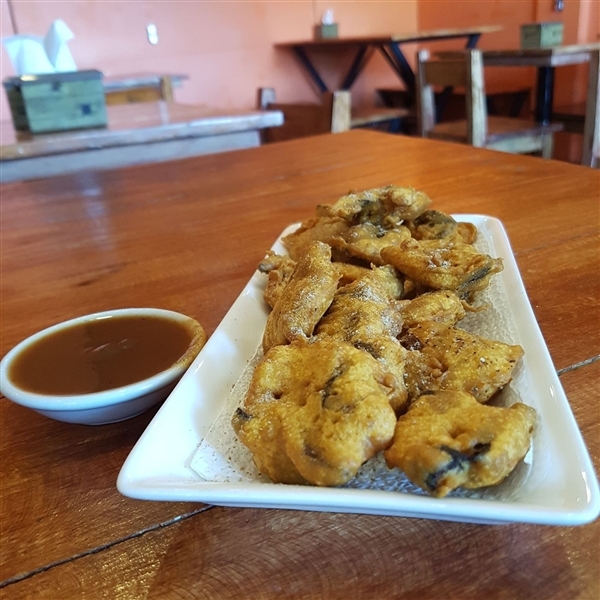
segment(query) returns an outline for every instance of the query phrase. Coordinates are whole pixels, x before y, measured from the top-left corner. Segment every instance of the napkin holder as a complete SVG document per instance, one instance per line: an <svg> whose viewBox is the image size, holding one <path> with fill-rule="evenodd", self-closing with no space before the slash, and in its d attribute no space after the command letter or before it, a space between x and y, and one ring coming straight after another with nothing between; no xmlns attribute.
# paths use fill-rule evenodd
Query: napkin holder
<svg viewBox="0 0 600 600"><path fill-rule="evenodd" d="M338 37L338 24L334 22L334 13L332 9L328 9L324 11L320 24L315 26L315 39L332 39Z"/></svg>
<svg viewBox="0 0 600 600"><path fill-rule="evenodd" d="M536 49L557 46L561 45L563 41L563 34L564 26L562 22L542 22L538 23L526 24L521 26L521 49Z"/></svg>
<svg viewBox="0 0 600 600"><path fill-rule="evenodd" d="M338 37L338 23L321 23L315 26L315 35L316 39L332 39Z"/></svg>
<svg viewBox="0 0 600 600"><path fill-rule="evenodd" d="M8 98L14 126L16 130L38 133L107 126L106 104L101 72L96 70L81 70L83 71L60 72L36 75L24 75L4 79L3 84Z"/></svg>

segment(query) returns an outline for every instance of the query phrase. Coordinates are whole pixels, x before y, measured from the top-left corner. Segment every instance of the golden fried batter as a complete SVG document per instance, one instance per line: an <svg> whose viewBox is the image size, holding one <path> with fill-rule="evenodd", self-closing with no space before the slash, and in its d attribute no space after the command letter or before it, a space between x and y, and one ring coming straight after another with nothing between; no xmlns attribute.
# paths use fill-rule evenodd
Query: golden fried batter
<svg viewBox="0 0 600 600"><path fill-rule="evenodd" d="M333 262L334 266L340 274L340 279L338 283L339 286L344 286L362 277L371 271L370 267L351 264L352 263L338 262Z"/></svg>
<svg viewBox="0 0 600 600"><path fill-rule="evenodd" d="M275 345L286 344L297 338L310 336L320 319L332 302L340 275L331 262L331 247L321 242L313 242L308 248L306 254L300 257L288 283L282 291L268 317L263 337L263 348L265 352Z"/></svg>
<svg viewBox="0 0 600 600"><path fill-rule="evenodd" d="M404 329L411 328L424 321L434 321L451 326L454 325L465 317L466 313L463 303L455 292L443 290L422 294L409 301L403 301L401 308L401 313Z"/></svg>
<svg viewBox="0 0 600 600"><path fill-rule="evenodd" d="M405 222L413 237L418 240L433 239L444 239L448 241L461 241L465 243L472 244L475 240L477 236L477 228L471 223L458 222L451 216L436 210L427 210L414 220Z"/></svg>
<svg viewBox="0 0 600 600"><path fill-rule="evenodd" d="M478 233L477 227L474 224L465 222L457 222L457 230L463 242L468 244L472 244L476 241Z"/></svg>
<svg viewBox="0 0 600 600"><path fill-rule="evenodd" d="M355 347L366 352L381 362L394 377L391 399L394 410L398 413L405 408L407 393L404 383L404 367L405 351L395 337L401 332L402 323L401 316L391 288L389 279L395 275L386 267L374 269L361 278L346 286L339 288L329 309L319 323L315 332L318 337L345 341Z"/></svg>
<svg viewBox="0 0 600 600"><path fill-rule="evenodd" d="M364 223L364 224L352 226L345 235L345 238L337 237L331 239L330 244L334 247L345 251L350 255L361 259L377 266L381 266L385 264L380 253L382 248L389 246L397 246L411 237L410 231L406 227L400 226L394 229L385 230L370 223Z"/></svg>
<svg viewBox="0 0 600 600"><path fill-rule="evenodd" d="M308 220L302 223L298 229L292 233L282 238L282 241L286 247L291 258L297 261L301 256L305 254L309 245L315 241L320 241L330 245L331 240L336 237L343 237L348 230L350 226L345 220L338 217L316 217ZM344 255L336 258L345 259Z"/></svg>
<svg viewBox="0 0 600 600"><path fill-rule="evenodd" d="M440 391L421 396L411 406L408 412L399 419L395 431L393 444L384 454L388 466L400 468L412 482L436 497L442 497L458 487L473 489L498 484L506 478L529 450L536 413L534 409L519 402L508 408L480 405L470 394L458 391Z"/></svg>
<svg viewBox="0 0 600 600"><path fill-rule="evenodd" d="M411 187L403 187L390 185L385 187L366 190L362 192L349 194L341 198L332 205L320 205L317 210L317 214L341 218L353 224L364 223L368 222L387 229L400 225L403 220L417 218L430 204L431 200L425 193L418 191Z"/></svg>
<svg viewBox="0 0 600 600"><path fill-rule="evenodd" d="M480 403L485 403L507 384L512 378L515 366L524 353L521 347L487 339L467 332L461 329L430 321L425 321L410 329L401 339L402 345L409 350L405 362L406 381L410 398L415 398L428 391L447 390L459 390L472 394Z"/></svg>
<svg viewBox="0 0 600 600"><path fill-rule="evenodd" d="M309 483L322 486L343 484L353 477L363 463L390 444L397 419L389 403L389 376L380 363L367 354L345 343L330 339L321 339L310 343L300 340L288 345L273 348L256 368L243 405L234 415L232 423L241 441L250 449L259 470L277 483Z"/></svg>
<svg viewBox="0 0 600 600"><path fill-rule="evenodd" d="M462 299L471 299L474 293L486 288L492 275L503 270L502 258L495 259L476 251L472 245L461 242L448 242L442 239L416 241L412 239L402 243L399 247L389 247L381 249L381 255L384 261L393 266L412 280L431 289L439 289L454 290Z"/></svg>
<svg viewBox="0 0 600 600"><path fill-rule="evenodd" d="M536 411L520 403L508 409L483 405L511 380L523 348L479 337L455 327L468 310L482 310L470 306L476 296L503 267L502 262L474 249L478 228L431 209L429 196L412 188L393 185L345 195L332 204L318 205L315 215L283 240L290 257L268 252L258 269L269 276L263 298L271 308L263 337L264 358L256 368L243 403L231 420L239 439L248 447L260 472L277 482L296 484L340 485L352 478L363 463L383 449L388 466L399 466L413 482L439 498L457 487L474 488L501 483L527 452Z"/></svg>
<svg viewBox="0 0 600 600"><path fill-rule="evenodd" d="M268 274L267 282L263 296L265 301L270 308L273 308L282 291L290 280L296 265L296 262L286 256L278 255L272 251L268 251L265 257L258 266L258 270L262 273Z"/></svg>

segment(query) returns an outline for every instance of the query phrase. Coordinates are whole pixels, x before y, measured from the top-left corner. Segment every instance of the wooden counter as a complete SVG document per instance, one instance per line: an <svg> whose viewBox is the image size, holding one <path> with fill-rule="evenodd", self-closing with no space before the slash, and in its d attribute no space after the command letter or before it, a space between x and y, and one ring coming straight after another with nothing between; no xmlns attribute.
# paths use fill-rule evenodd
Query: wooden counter
<svg viewBox="0 0 600 600"><path fill-rule="evenodd" d="M246 284L266 250L286 225L312 216L316 203L331 202L352 189L359 190L391 183L410 185L429 193L439 211L488 214L502 220L511 241L532 306L597 471L600 464L600 437L597 398L600 385L599 172L585 167L421 139L354 131L159 164L2 185L1 354L33 332L67 318L115 307L152 306L176 310L197 318L211 335ZM118 424L91 427L55 422L1 398L0 403L0 597L12 599L112 598L328 599L417 598L424 600L483 598L522 600L545 598L589 600L600 596L600 521L577 527L522 525L486 526L428 520L333 513L213 507L201 504L137 501L121 496L114 486L121 466L155 411Z"/></svg>
<svg viewBox="0 0 600 600"><path fill-rule="evenodd" d="M260 145L260 129L272 127L283 124L283 114L278 111L246 111L232 112L220 111L201 106L183 105L159 101L107 106L109 127L33 135L27 132L16 132L10 122L1 122L0 173L2 182L43 177L81 171L105 169L169 160Z"/></svg>

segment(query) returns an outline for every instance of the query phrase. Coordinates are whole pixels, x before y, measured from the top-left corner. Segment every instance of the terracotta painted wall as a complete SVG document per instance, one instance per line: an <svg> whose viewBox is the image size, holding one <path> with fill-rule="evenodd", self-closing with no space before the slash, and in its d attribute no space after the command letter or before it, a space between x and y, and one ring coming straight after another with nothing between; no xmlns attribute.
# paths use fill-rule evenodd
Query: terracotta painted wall
<svg viewBox="0 0 600 600"><path fill-rule="evenodd" d="M19 33L44 34L54 19L62 17L76 35L69 46L79 68L99 68L107 75L161 71L187 73L191 79L176 93L177 101L226 108L249 108L255 105L256 89L261 86L274 86L280 99L317 100L317 93L290 52L273 48L274 42L311 38L314 23L319 21L324 10L332 5L341 35L388 33L390 29L397 31L414 31L417 27L417 0L394 2L371 0L358 2L286 1L224 1L199 0L195 2L171 0L139 2L90 0L65 1L47 0L11 0ZM382 58L376 55L353 91L358 104L373 99L375 86L394 84L395 78ZM335 56L321 56L327 80L333 87L338 83L335 73L340 64L348 67L350 58L345 52ZM147 42L146 23L156 23L160 42L155 47ZM3 50L2 66L5 76L12 73Z"/></svg>

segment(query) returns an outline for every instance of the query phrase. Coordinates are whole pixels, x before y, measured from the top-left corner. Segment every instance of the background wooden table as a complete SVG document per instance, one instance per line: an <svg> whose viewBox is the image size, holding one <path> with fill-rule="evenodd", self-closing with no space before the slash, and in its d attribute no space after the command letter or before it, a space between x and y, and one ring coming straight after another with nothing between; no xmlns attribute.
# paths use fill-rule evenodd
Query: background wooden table
<svg viewBox="0 0 600 600"><path fill-rule="evenodd" d="M107 107L108 125L104 127L38 134L15 130L11 122L0 122L0 183L96 170L102 170L158 162L258 146L261 142L261 130L283 124L283 114L279 111L226 111L213 109L205 106L183 105L172 102L157 101L112 105Z"/></svg>
<svg viewBox="0 0 600 600"><path fill-rule="evenodd" d="M305 51L310 49L333 50L343 48L350 48L356 52L348 71L336 89L350 89L356 79L363 70L374 51L379 50L411 95L415 93L415 75L402 49L402 45L407 44L450 40L455 39L466 39L466 48L475 48L481 35L485 33L494 33L503 29L499 26L488 25L473 27L413 32L376 36L339 37L277 43L275 47L292 49L320 92L330 91L314 63Z"/></svg>
<svg viewBox="0 0 600 600"><path fill-rule="evenodd" d="M600 462L597 391L600 387L599 290L599 210L600 172L583 167L400 136L355 131L170 163L2 186L1 354L38 329L73 316L115 307L153 306L180 311L196 318L212 333L254 271L264 252L287 224L309 217L318 202L330 202L347 192L392 183L411 185L427 192L442 212L490 214L504 221L535 312L597 470ZM523 525L487 526L400 518L274 510L220 508L191 503L152 503L124 498L114 485L121 465L154 413L150 412L122 423L93 428L54 422L3 399L0 404L0 597L13 599L130 598L417 598L595 599L599 597L599 522L572 528Z"/></svg>

